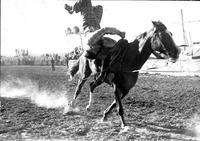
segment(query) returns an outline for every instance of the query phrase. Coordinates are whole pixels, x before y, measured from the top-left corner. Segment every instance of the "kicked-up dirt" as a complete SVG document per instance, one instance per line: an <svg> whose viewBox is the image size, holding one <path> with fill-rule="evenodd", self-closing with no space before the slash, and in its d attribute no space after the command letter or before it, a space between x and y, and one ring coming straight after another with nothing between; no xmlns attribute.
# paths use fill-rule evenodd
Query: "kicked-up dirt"
<svg viewBox="0 0 200 141"><path fill-rule="evenodd" d="M116 113L116 109L109 115L108 122L104 123L100 122L103 112L111 103L114 98L112 88L106 84L99 86L94 93L94 101L89 111L84 110L88 103L89 91L88 83L85 84L76 102L77 108L75 111L67 112L62 112L69 110L67 106L73 96L77 82L77 77L71 82L67 82L66 69L63 67L56 67L56 71L52 72L50 67L40 66L42 67L30 66L1 66L1 91L0 100L1 104L0 111L0 140L6 141L11 140L89 140L112 140L116 141L127 140L183 140L188 141L193 140L195 141L200 139L200 77L180 76L173 76L153 74L140 74L138 81L134 87L123 101L125 113L125 119L130 127L127 132L121 132L119 118ZM88 82L92 80L91 78Z"/></svg>

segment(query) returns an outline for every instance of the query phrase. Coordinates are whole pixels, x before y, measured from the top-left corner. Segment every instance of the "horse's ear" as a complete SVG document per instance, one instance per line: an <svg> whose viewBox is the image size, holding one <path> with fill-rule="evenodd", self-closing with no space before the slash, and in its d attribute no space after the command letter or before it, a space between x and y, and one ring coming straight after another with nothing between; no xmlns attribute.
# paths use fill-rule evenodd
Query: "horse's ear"
<svg viewBox="0 0 200 141"><path fill-rule="evenodd" d="M147 32L144 32L142 36L144 38L147 34Z"/></svg>
<svg viewBox="0 0 200 141"><path fill-rule="evenodd" d="M156 21L152 21L153 26L154 26L158 25L156 24L157 22Z"/></svg>

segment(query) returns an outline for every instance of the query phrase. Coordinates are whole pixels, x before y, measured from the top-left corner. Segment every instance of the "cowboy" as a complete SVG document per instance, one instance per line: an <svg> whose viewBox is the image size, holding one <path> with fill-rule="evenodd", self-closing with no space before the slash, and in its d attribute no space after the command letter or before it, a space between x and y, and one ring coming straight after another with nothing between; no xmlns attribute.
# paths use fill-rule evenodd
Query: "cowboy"
<svg viewBox="0 0 200 141"><path fill-rule="evenodd" d="M122 38L126 37L125 36L125 32L121 32L121 31L115 28L110 27L102 28L101 29L100 24L103 12L103 7L99 5L95 6L92 6L91 0L79 0L73 5L75 6L70 6L67 4L65 4L65 9L70 13L68 14L73 14L75 11L76 13L80 12L83 18L83 28L86 35L86 39L87 43L83 44L84 48L88 48L86 52L86 56L84 57L91 59L96 59L96 58L98 55L98 53L102 46L102 44L105 46L112 47L116 43L113 39L107 38L102 37L107 34L118 35ZM101 58L97 58L101 60L102 60L102 65L105 58L105 56ZM103 43L99 43L99 41L103 41Z"/></svg>
<svg viewBox="0 0 200 141"><path fill-rule="evenodd" d="M55 71L55 61L53 57L51 59L51 65L52 71Z"/></svg>

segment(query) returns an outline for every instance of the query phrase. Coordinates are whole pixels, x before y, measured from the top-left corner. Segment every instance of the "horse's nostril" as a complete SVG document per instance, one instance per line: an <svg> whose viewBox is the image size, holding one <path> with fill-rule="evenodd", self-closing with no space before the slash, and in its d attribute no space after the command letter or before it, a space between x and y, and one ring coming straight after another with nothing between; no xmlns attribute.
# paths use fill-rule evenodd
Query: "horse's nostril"
<svg viewBox="0 0 200 141"><path fill-rule="evenodd" d="M169 52L170 59L171 58L178 59L179 58L180 50L178 49L176 50L175 50L171 52Z"/></svg>
<svg viewBox="0 0 200 141"><path fill-rule="evenodd" d="M170 62L175 63L176 62L178 58L169 58L169 60Z"/></svg>

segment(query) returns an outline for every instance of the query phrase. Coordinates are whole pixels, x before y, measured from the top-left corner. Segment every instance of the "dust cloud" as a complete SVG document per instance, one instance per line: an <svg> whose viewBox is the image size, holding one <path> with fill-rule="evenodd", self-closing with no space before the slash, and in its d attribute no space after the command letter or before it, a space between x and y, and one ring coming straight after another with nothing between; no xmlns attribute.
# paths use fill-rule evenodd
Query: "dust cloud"
<svg viewBox="0 0 200 141"><path fill-rule="evenodd" d="M196 114L193 115L188 121L188 131L191 131L189 132L184 133L187 135L191 135L195 137L199 140L200 140L200 115L196 113Z"/></svg>
<svg viewBox="0 0 200 141"><path fill-rule="evenodd" d="M66 95L66 91L52 91L45 89L40 90L39 87L39 85L31 80L25 80L12 78L5 82L6 81L1 82L0 93L0 97L15 98L28 99L33 103L40 107L53 108L61 108L65 110L62 112L66 112L70 110L69 102L67 97Z"/></svg>
<svg viewBox="0 0 200 141"><path fill-rule="evenodd" d="M200 138L200 115L196 114L191 118L191 122L193 123L193 127L192 127L194 132L196 136L196 138L197 136L199 140Z"/></svg>

